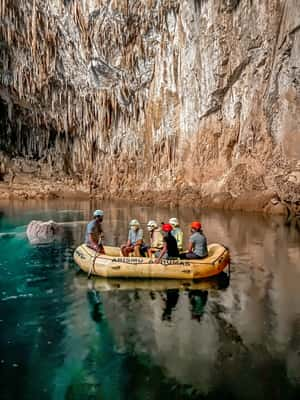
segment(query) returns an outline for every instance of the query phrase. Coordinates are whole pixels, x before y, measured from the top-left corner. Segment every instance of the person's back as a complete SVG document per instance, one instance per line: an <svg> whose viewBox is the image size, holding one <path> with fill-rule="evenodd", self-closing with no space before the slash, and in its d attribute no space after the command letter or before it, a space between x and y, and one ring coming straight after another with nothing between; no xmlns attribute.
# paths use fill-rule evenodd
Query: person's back
<svg viewBox="0 0 300 400"><path fill-rule="evenodd" d="M164 244L164 246L159 255L156 261L156 263L160 263L162 259L169 258L177 258L179 257L179 253L177 245L177 241L171 233L173 227L169 224L163 224L162 227L162 231L164 236L163 240Z"/></svg>
<svg viewBox="0 0 300 400"><path fill-rule="evenodd" d="M198 221L194 221L191 225L191 233L192 233L189 239L188 250L188 252L186 253L181 254L181 258L186 259L199 259L207 257L208 255L207 241L205 236L202 231L202 226L200 222Z"/></svg>
<svg viewBox="0 0 300 400"><path fill-rule="evenodd" d="M167 247L167 254L168 258L175 258L179 257L179 253L176 239L174 237L171 233L168 233L164 238L165 243L166 241Z"/></svg>
<svg viewBox="0 0 300 400"><path fill-rule="evenodd" d="M201 230L193 233L190 238L190 242L194 243L193 244L193 253L202 258L207 256L208 255L207 242L206 238Z"/></svg>
<svg viewBox="0 0 300 400"><path fill-rule="evenodd" d="M178 219L176 217L172 217L169 221L169 225L170 223L172 227L172 234L175 238L177 242L177 244L179 251L182 251L183 249L183 232L180 228Z"/></svg>
<svg viewBox="0 0 300 400"><path fill-rule="evenodd" d="M151 247L155 248L160 249L163 247L163 236L160 229L158 228L152 232L151 239Z"/></svg>
<svg viewBox="0 0 300 400"><path fill-rule="evenodd" d="M178 227L177 227L172 230L172 234L176 240L179 251L182 251L183 249L183 231Z"/></svg>

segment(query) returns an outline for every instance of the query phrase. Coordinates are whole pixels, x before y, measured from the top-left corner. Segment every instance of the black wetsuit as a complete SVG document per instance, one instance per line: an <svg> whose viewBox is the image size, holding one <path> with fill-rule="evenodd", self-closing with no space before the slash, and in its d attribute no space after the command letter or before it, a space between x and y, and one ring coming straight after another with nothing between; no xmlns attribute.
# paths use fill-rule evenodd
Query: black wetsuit
<svg viewBox="0 0 300 400"><path fill-rule="evenodd" d="M163 240L167 245L167 257L170 258L177 258L179 257L179 253L176 239L174 237L171 233L167 233L169 234L165 236Z"/></svg>

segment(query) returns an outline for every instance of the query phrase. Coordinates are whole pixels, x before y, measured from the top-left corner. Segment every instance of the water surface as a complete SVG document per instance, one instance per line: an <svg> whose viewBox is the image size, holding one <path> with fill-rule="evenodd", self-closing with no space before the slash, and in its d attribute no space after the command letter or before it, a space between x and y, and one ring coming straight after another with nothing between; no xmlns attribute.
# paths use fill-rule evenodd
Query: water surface
<svg viewBox="0 0 300 400"><path fill-rule="evenodd" d="M294 227L285 225L283 218L239 213L231 213L194 209L163 209L116 202L55 201L49 202L0 202L0 398L4 400L19 399L112 399L300 399L300 261L299 233ZM200 219L209 242L219 242L229 246L233 262L229 285L227 280L206 282L194 290L158 287L153 286L149 289L116 281L110 285L98 279L87 280L86 276L78 271L72 260L73 251L84 237L85 224L94 208L103 208L105 212L104 226L106 243L116 245L125 240L129 219L138 218L144 225L150 218L162 222L176 215L184 226L195 219ZM33 219L54 220L64 223L64 235L53 243L32 246L25 237L26 225Z"/></svg>

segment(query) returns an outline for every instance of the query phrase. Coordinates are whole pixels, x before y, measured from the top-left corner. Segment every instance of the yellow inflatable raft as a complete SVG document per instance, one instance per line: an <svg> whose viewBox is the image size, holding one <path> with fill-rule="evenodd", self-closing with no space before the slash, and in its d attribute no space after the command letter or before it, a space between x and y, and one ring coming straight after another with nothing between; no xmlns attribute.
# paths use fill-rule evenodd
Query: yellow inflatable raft
<svg viewBox="0 0 300 400"><path fill-rule="evenodd" d="M74 251L74 260L82 270L90 274L110 278L129 278L172 279L198 279L210 277L220 274L226 267L230 261L228 249L219 244L210 244L208 247L209 254L207 258L199 260L164 260L159 264L155 263L154 259L139 257L126 257L120 256L120 249L116 247L105 246L105 255L100 255L88 247L84 243Z"/></svg>

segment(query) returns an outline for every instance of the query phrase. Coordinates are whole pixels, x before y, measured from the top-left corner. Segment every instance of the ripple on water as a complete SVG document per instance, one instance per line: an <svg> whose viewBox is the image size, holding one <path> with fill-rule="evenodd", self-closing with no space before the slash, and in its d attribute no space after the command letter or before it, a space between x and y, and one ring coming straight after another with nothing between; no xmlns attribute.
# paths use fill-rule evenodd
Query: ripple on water
<svg viewBox="0 0 300 400"><path fill-rule="evenodd" d="M15 399L13 391L17 382L24 399L41 398L58 399L101 398L114 399L132 397L149 399L174 398L182 400L204 398L256 399L275 398L278 394L274 388L280 387L287 400L299 398L300 301L299 292L300 282L296 236L279 224L272 224L269 219L256 216L188 209L175 210L187 237L189 221L200 218L210 242L216 241L228 244L232 253L231 283L219 288L200 290L123 290L103 291L83 276L77 275L72 259L74 249L83 239L84 225L78 221L89 215L89 203L73 203L69 201L49 208L14 212L9 206L0 221L2 254L0 264L0 309L1 325L0 346L3 393ZM104 225L107 242L120 242L127 236L128 222L134 216L144 222L151 219L164 220L175 211L149 207L142 208L103 202L94 206L106 209ZM44 246L30 246L23 232L29 220L41 218L67 222L62 240Z"/></svg>

